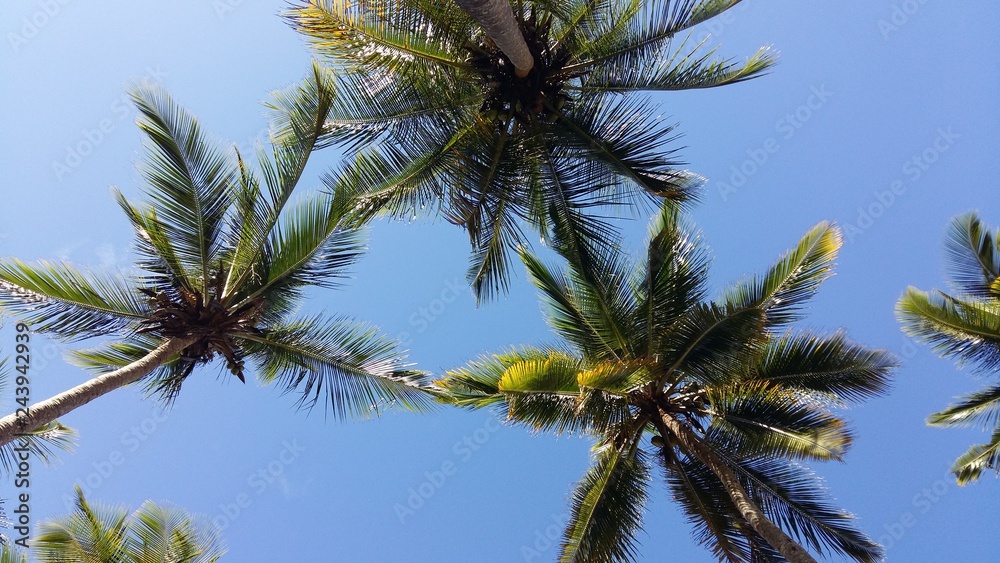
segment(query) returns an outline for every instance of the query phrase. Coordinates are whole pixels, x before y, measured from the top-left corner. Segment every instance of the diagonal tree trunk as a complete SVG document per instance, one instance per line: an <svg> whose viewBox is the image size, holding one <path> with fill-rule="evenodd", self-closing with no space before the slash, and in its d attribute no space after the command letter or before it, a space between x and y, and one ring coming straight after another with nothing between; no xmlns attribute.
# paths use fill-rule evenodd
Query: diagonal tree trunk
<svg viewBox="0 0 1000 563"><path fill-rule="evenodd" d="M139 380L167 361L170 357L181 351L195 340L194 338L169 338L141 359L119 369L96 377L71 389L17 411L0 419L0 445L9 443L22 433L48 423L97 398L114 390Z"/></svg>
<svg viewBox="0 0 1000 563"><path fill-rule="evenodd" d="M508 0L454 0L457 4L483 27L485 31L512 63L515 68L515 74L520 78L526 77L534 65L534 59L525 41L519 25L515 19Z"/></svg>
<svg viewBox="0 0 1000 563"><path fill-rule="evenodd" d="M661 420L655 421L658 430L673 435L681 446L700 460L718 477L729 494L732 501L743 517L761 537L777 550L791 563L816 563L815 559L801 546L793 540L768 518L751 498L740 482L734 471L695 435L691 431L687 426L661 408L659 411Z"/></svg>

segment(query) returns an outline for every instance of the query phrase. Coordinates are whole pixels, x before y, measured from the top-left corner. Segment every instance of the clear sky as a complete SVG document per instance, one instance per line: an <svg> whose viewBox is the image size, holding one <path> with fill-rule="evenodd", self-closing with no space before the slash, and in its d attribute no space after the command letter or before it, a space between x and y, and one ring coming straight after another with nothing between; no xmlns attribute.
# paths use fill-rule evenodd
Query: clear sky
<svg viewBox="0 0 1000 563"><path fill-rule="evenodd" d="M925 289L944 286L942 241L950 217L977 208L988 225L1000 225L1000 64L1000 5L990 0L846 0L828 3L747 1L699 33L711 30L727 55L746 56L765 43L781 51L781 62L770 75L738 86L663 96L664 112L679 123L681 153L691 168L711 179L692 214L714 252L713 279L718 290L741 277L763 270L819 220L834 220L847 230L836 273L815 298L802 326L824 330L844 328L855 341L891 350L903 358L891 394L847 411L858 437L844 464L816 464L839 505L859 515L864 530L887 546L889 562L997 562L1000 482L992 476L960 489L947 473L952 460L986 433L976 430L932 430L922 421L954 396L983 386L983 379L906 341L893 317L893 305L908 284ZM230 561L378 561L491 562L555 560L557 530L566 519L568 495L588 464L587 439L530 435L522 429L502 427L486 412L439 411L430 415L388 414L369 422L344 423L294 410L294 397L225 377L209 367L188 381L174 409L165 414L133 389L120 390L63 419L81 432L79 449L55 468L32 467L32 519L63 514L74 483L82 483L92 500L138 507L145 500L171 502L224 524ZM65 259L84 266L119 268L129 264L131 231L109 194L109 184L137 196L140 138L123 95L129 82L147 76L162 83L219 139L247 147L266 125L261 99L305 74L309 55L302 42L276 14L285 3L233 0L117 3L35 0L0 3L0 255L27 259ZM464 233L445 222L405 224L380 222L370 231L370 251L343 290L314 292L306 309L350 313L404 339L418 367L440 373L478 355L514 344L552 342L532 290L520 272L507 298L477 309L463 282L468 248ZM711 561L658 484L647 508L642 561ZM34 341L32 394L37 400L83 381L86 375L59 359L64 345ZM323 151L308 169L302 188L311 190L339 155ZM631 249L640 247L648 218L621 224ZM0 348L9 352L14 343L12 322L0 332ZM421 492L427 497L410 514L397 510ZM0 496L10 497L14 483L3 481Z"/></svg>

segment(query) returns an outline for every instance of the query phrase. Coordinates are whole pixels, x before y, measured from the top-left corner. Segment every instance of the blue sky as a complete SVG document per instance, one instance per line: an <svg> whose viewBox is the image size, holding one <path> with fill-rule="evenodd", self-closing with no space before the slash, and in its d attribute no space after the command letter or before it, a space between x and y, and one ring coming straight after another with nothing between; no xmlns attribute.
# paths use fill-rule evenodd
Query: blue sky
<svg viewBox="0 0 1000 563"><path fill-rule="evenodd" d="M815 464L839 505L859 515L862 528L888 546L888 561L997 561L998 481L990 475L974 486L957 487L947 473L950 462L985 432L926 428L923 419L958 395L982 386L983 379L905 340L893 316L893 304L908 284L925 289L944 286L942 241L949 218L977 208L988 225L999 225L1000 125L1000 6L991 1L891 0L785 3L748 0L697 33L712 32L726 54L744 57L766 43L781 51L781 62L770 75L742 85L662 96L664 113L679 124L681 154L691 169L711 179L691 213L714 253L712 274L716 289L765 268L819 220L835 220L846 232L836 272L812 302L802 326L823 330L842 328L856 341L890 350L903 358L891 394L846 411L858 438L845 463ZM63 419L81 432L79 449L55 468L32 467L32 519L63 514L74 483L82 483L92 500L138 507L144 499L174 503L224 524L231 561L553 561L556 530L566 519L568 495L588 464L587 439L528 435L523 429L502 427L486 412L439 411L428 416L388 413L374 421L349 423L325 420L322 412L295 412L294 397L222 377L211 367L192 379L168 414L130 388L107 396ZM108 194L110 184L136 196L141 141L124 94L129 82L146 77L162 82L218 139L244 147L263 134L266 92L298 80L310 63L303 42L275 15L284 3L240 0L110 3L45 0L0 5L0 195L0 255L26 259L65 259L81 265L121 268L129 264L130 227ZM464 233L444 221L406 224L379 222L370 231L370 251L343 290L313 293L306 309L353 314L404 340L419 368L439 372L512 344L552 342L532 290L520 272L507 298L477 309L463 282L468 248ZM711 561L658 484L648 505L641 561ZM32 395L38 400L83 381L86 375L59 359L66 344L34 341ZM312 162L301 187L312 190L339 155L322 151ZM647 217L621 224L630 248L640 247ZM411 513L398 511L414 492L427 498ZM0 349L14 347L11 322L0 333ZM14 489L9 480L0 485L0 497Z"/></svg>

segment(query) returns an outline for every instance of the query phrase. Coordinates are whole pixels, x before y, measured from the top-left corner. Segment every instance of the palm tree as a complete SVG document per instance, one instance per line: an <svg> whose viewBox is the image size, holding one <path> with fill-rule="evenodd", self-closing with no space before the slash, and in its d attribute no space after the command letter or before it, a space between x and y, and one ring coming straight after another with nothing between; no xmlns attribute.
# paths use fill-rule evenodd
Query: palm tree
<svg viewBox="0 0 1000 563"><path fill-rule="evenodd" d="M29 264L16 260L0 260L0 305L36 330L72 341L117 334L120 340L71 354L75 362L103 374L70 390L0 420L0 444L9 442L19 431L35 429L112 390L144 378L148 389L171 402L195 367L221 356L231 373L243 381L245 360L255 361L259 381L301 391L301 405L314 406L326 394L325 404L339 417L369 415L376 404L395 402L414 409L428 402L419 385L424 375L406 368L394 342L379 335L374 328L342 317L291 317L307 286L333 287L363 250L360 232L341 226L341 219L354 203L342 195L316 194L291 202L292 194L332 104L332 78L317 66L302 84L274 95L275 135L273 150L258 149L259 176L241 156L220 152L206 138L194 117L178 106L163 90L147 84L131 94L139 110L138 124L148 138L147 157L141 169L150 204L136 207L117 191L116 198L135 229L140 272L128 279L79 270L68 264L44 262Z"/></svg>
<svg viewBox="0 0 1000 563"><path fill-rule="evenodd" d="M942 291L924 292L910 286L898 302L895 310L905 333L932 346L940 355L954 357L960 366L972 362L982 373L1000 375L1000 229L991 232L983 226L977 213L973 212L955 218L952 222L945 242L954 292L950 294ZM978 480L984 470L992 469L1000 475L1000 385L994 385L984 390L962 397L960 401L929 417L928 423L935 426L958 426L981 425L992 428L992 435L988 443L974 446L957 459L952 469L961 485Z"/></svg>
<svg viewBox="0 0 1000 563"><path fill-rule="evenodd" d="M780 329L800 317L799 310L829 273L841 241L839 231L824 222L815 227L765 274L733 286L719 301L706 302L707 258L698 235L683 225L676 208L667 203L652 225L645 259L633 265L617 254L604 256L605 284L592 284L571 259L567 274L556 273L527 251L520 255L546 306L547 321L567 346L521 348L483 357L449 373L437 383L445 400L464 407L499 407L509 420L542 431L587 433L596 436L593 464L573 495L571 517L563 536L561 561L622 561L634 559L652 463L663 468L670 491L695 528L695 537L722 561L814 560L783 528L821 554L825 545L858 561L878 561L882 549L853 526L852 516L829 505L816 478L797 461L840 459L852 441L851 433L829 407L877 395L885 391L894 361L890 354L850 343L841 332L830 335Z"/></svg>
<svg viewBox="0 0 1000 563"><path fill-rule="evenodd" d="M343 145L353 159L340 174L327 180L333 190L359 191L358 223L380 214L408 219L438 210L469 233L472 251L468 277L480 301L506 289L511 250L527 244L523 223L536 230L544 243L565 248L593 280L597 278L596 256L619 246L617 230L602 215L630 210L657 197L680 201L692 199L702 178L679 169L670 142L677 137L648 98L634 93L705 88L740 82L763 74L775 60L770 50L764 47L744 62L718 59L714 51L673 37L729 9L739 0L621 0L606 2L583 0L518 2L514 13L533 58L533 68L523 78L479 25L455 3L424 0L312 0L291 10L289 20L338 71L339 93L326 128L324 142Z"/></svg>
<svg viewBox="0 0 1000 563"><path fill-rule="evenodd" d="M90 506L80 488L76 487L76 509L66 517L41 523L38 536L31 542L35 561L42 563L108 562L121 563L215 563L225 552L219 531L211 525L204 525L183 510L173 507L162 507L148 501L132 513L121 507L107 508ZM27 562L27 554L15 547L4 544L0 561Z"/></svg>

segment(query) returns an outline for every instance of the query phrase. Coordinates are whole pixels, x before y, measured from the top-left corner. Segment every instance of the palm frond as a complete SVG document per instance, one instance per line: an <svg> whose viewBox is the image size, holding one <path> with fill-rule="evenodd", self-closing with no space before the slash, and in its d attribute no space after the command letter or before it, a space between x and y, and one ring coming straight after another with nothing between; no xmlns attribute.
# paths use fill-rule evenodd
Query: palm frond
<svg viewBox="0 0 1000 563"><path fill-rule="evenodd" d="M474 126L470 125L452 130L432 131L432 138L394 144L386 144L357 154L353 160L335 173L324 176L323 182L332 193L351 194L358 201L349 218L348 224L354 226L363 224L375 216L386 215L409 220L428 212L435 211L444 206L441 198L450 182L442 179L461 173L460 158L454 149L463 143L466 136L472 135Z"/></svg>
<svg viewBox="0 0 1000 563"><path fill-rule="evenodd" d="M676 168L682 163L674 158L674 151L660 148L676 140L674 127L655 117L659 113L644 97L614 97L610 94L587 96L585 100L564 112L553 107L549 109L557 114L558 123L544 129L551 143L561 145L572 151L580 165L598 164L623 181L640 188L647 196L657 196L680 202L696 199L695 189L703 182L703 178Z"/></svg>
<svg viewBox="0 0 1000 563"><path fill-rule="evenodd" d="M807 469L795 463L769 458L743 459L733 467L747 491L768 517L793 536L821 554L832 550L861 563L873 563L884 558L883 548L856 527L856 521L853 515L830 504L830 499L820 479Z"/></svg>
<svg viewBox="0 0 1000 563"><path fill-rule="evenodd" d="M548 348L523 348L481 357L460 368L450 370L435 384L444 400L458 406L475 408L496 407L508 422L525 425L536 431L552 431L558 433L605 432L610 431L629 418L630 413L626 402L620 398L603 395L599 397L591 396L577 382L582 375L587 382L582 361L562 351Z"/></svg>
<svg viewBox="0 0 1000 563"><path fill-rule="evenodd" d="M182 108L159 86L144 84L132 89L131 96L139 112L137 124L148 137L146 158L139 168L146 182L146 190L157 216L161 219L164 233L170 240L178 261L185 269L174 273L207 296L212 267L217 261L225 215L232 199L232 189L239 175L236 165L228 155L216 149L203 132L196 118Z"/></svg>
<svg viewBox="0 0 1000 563"><path fill-rule="evenodd" d="M629 338L629 291L627 266L616 256L610 255L601 266L605 272L602 287L593 285L572 265L567 273L568 279L545 266L539 259L526 251L521 251L521 258L527 267L530 281L541 291L541 297L546 308L546 321L559 335L577 345L586 356L601 359L624 359L634 344Z"/></svg>
<svg viewBox="0 0 1000 563"><path fill-rule="evenodd" d="M770 339L755 362L748 366L747 372L740 379L746 381L765 381L783 388L809 393L818 393L824 398L835 402L864 400L883 394L888 390L890 371L897 366L897 360L889 353L883 350L875 350L852 343L840 332L827 336L805 332L801 333L789 333Z"/></svg>
<svg viewBox="0 0 1000 563"><path fill-rule="evenodd" d="M738 370L755 351L761 343L765 320L761 311L751 308L721 307L717 305L699 303L690 309L675 323L664 337L654 356L662 365L662 383L676 383L682 379L708 385L726 382L732 378L734 370Z"/></svg>
<svg viewBox="0 0 1000 563"><path fill-rule="evenodd" d="M913 338L931 345L940 356L951 356L958 360L959 364L973 363L984 372L994 372L1000 368L1000 300L960 300L939 292L934 293L923 292L910 287L896 304L896 313L904 332Z"/></svg>
<svg viewBox="0 0 1000 563"><path fill-rule="evenodd" d="M130 544L129 549L131 556L136 563L173 561L197 563L215 563L226 552L219 529L212 524L200 522L182 510L171 507L161 507L150 501L145 501L129 518Z"/></svg>
<svg viewBox="0 0 1000 563"><path fill-rule="evenodd" d="M348 69L375 67L428 67L440 72L448 68L462 70L470 68L454 54L462 47L461 29L440 28L417 4L390 0L365 0L357 1L327 0L312 0L307 3L294 6L286 15L295 29L307 37L315 50Z"/></svg>
<svg viewBox="0 0 1000 563"><path fill-rule="evenodd" d="M949 259L949 272L953 282L961 292L980 298L1000 298L1000 292L992 289L1000 278L1000 229L992 233L984 228L977 212L972 212L955 218L951 222L945 244L946 251Z"/></svg>
<svg viewBox="0 0 1000 563"><path fill-rule="evenodd" d="M258 378L265 384L277 381L285 391L302 393L298 404L309 409L321 401L339 418L367 418L377 414L376 407L381 404L398 404L408 409L419 410L430 406L431 400L425 374L409 369L395 342L380 335L376 329L344 318L325 318L316 316L273 326L261 334L243 334L238 339L258 365Z"/></svg>
<svg viewBox="0 0 1000 563"><path fill-rule="evenodd" d="M780 325L800 319L799 311L804 303L816 292L820 284L831 275L833 262L842 243L841 231L827 222L821 222L810 230L800 241L796 247L783 255L764 276L759 276L737 285L724 296L725 302L739 308L755 307L765 312L770 325Z"/></svg>
<svg viewBox="0 0 1000 563"><path fill-rule="evenodd" d="M964 485L978 480L984 471L991 469L1000 474L1000 427L993 432L989 443L974 446L956 460L952 470L956 476L959 485Z"/></svg>
<svg viewBox="0 0 1000 563"><path fill-rule="evenodd" d="M538 136L539 149L536 156L540 164L535 172L534 184L529 188L529 197L533 197L528 219L556 251L570 263L583 279L592 285L600 285L604 271L602 267L608 256L618 252L621 238L620 232L601 217L588 212L593 209L622 206L633 207L635 203L618 179L594 166L581 163L567 148L548 143L544 138Z"/></svg>
<svg viewBox="0 0 1000 563"><path fill-rule="evenodd" d="M261 263L254 268L262 275L256 280L247 279L240 291L240 306L250 303L264 295L266 307L295 295L304 286L336 287L346 275L346 269L360 257L364 250L363 234L360 230L342 228L341 224L348 202L341 200L343 194L330 194L320 193L304 198L286 212L272 230L267 242L269 252L257 256Z"/></svg>
<svg viewBox="0 0 1000 563"><path fill-rule="evenodd" d="M27 550L24 550L19 547L6 542L0 542L0 563L29 563L28 554Z"/></svg>
<svg viewBox="0 0 1000 563"><path fill-rule="evenodd" d="M58 460L57 456L59 451L71 452L76 445L75 440L78 432L55 421L43 425L37 428L20 433L15 441L9 442L0 446L0 464L3 468L4 473L11 475L17 472L19 462L27 458L39 460L48 465L54 465Z"/></svg>
<svg viewBox="0 0 1000 563"><path fill-rule="evenodd" d="M162 340L147 334L133 334L125 340L105 343L93 348L72 350L66 354L67 360L74 365L81 367L96 374L101 374L123 367L141 359L162 344Z"/></svg>
<svg viewBox="0 0 1000 563"><path fill-rule="evenodd" d="M422 80L420 76L407 78L373 71L366 73L352 73L339 76L339 92L324 128L321 145L342 144L346 152L351 153L362 147L379 143L407 142L411 139L425 137L431 132L438 134L445 130L454 128L455 123L467 123L483 104L482 90L473 83L459 80L450 80L445 76Z"/></svg>
<svg viewBox="0 0 1000 563"><path fill-rule="evenodd" d="M642 59L668 48L675 35L719 15L737 4L741 0L658 0L646 1L632 0L627 10L616 17L624 17L629 24L616 32L592 37L586 42L580 42L588 48L580 57L581 61L566 70L576 72L585 68L596 68L612 66L628 66L636 59Z"/></svg>
<svg viewBox="0 0 1000 563"><path fill-rule="evenodd" d="M984 390L962 397L960 401L937 413L932 414L928 419L928 423L935 426L959 426L980 425L986 428L1000 427L1000 386L994 386Z"/></svg>
<svg viewBox="0 0 1000 563"><path fill-rule="evenodd" d="M64 263L40 262L30 264L14 259L0 261L0 306L30 325L34 331L49 333L66 340L76 340L137 327L139 322L147 317L149 310L148 303L122 279L110 276L100 276Z"/></svg>
<svg viewBox="0 0 1000 563"><path fill-rule="evenodd" d="M708 431L713 442L726 444L727 448L748 456L775 457L794 459L840 460L852 441L852 435L846 428L844 422L816 403L802 400L801 396L784 388L761 382L748 383L741 382L732 385L711 388L706 392L712 421Z"/></svg>
<svg viewBox="0 0 1000 563"><path fill-rule="evenodd" d="M770 552L769 547L739 514L730 497L714 473L706 466L696 459L683 454L676 456L672 450L661 450L659 456L664 463L666 481L673 497L685 514L687 521L693 528L695 540L710 550L721 562L740 563L753 560L751 554L756 546Z"/></svg>
<svg viewBox="0 0 1000 563"><path fill-rule="evenodd" d="M637 555L638 534L642 526L642 519L649 483L649 472L643 451L635 450L631 455L620 452L608 445L601 445L595 453L593 464L574 492L571 507L570 517L563 539L559 562L568 563L576 561L607 562L634 561Z"/></svg>
<svg viewBox="0 0 1000 563"><path fill-rule="evenodd" d="M268 107L271 111L271 132L273 147L270 155L258 149L258 158L267 192L265 197L257 180L239 156L240 180L234 203L237 210L231 228L234 238L228 245L233 249L223 295L227 296L242 286L246 277L263 274L257 269L268 260L262 257L272 250L267 245L268 239L302 174L312 152L317 146L335 98L334 80L331 73L314 64L310 75L300 83L284 90L272 93Z"/></svg>
<svg viewBox="0 0 1000 563"><path fill-rule="evenodd" d="M709 260L707 251L703 248L700 233L684 225L676 205L665 202L659 213L651 223L647 247L646 260L639 265L633 284L637 295L636 321L646 343L644 354L649 355L657 353L664 337L679 318L704 299L707 289L708 264Z"/></svg>
<svg viewBox="0 0 1000 563"><path fill-rule="evenodd" d="M58 519L44 521L38 525L38 534L31 543L34 553L43 561L129 561L127 520L129 512L121 507L92 507L86 500L80 487L76 485L76 502L75 509L69 516Z"/></svg>
<svg viewBox="0 0 1000 563"><path fill-rule="evenodd" d="M776 53L768 47L763 47L744 61L715 58L717 48L704 50L706 39L692 48L687 47L687 39L668 57L664 58L661 53L649 53L627 65L617 65L597 68L582 84L581 90L585 92L601 92L666 91L712 88L741 82L762 76L777 62Z"/></svg>
<svg viewBox="0 0 1000 563"><path fill-rule="evenodd" d="M157 215L154 207L150 206L137 207L132 205L118 189L114 188L113 195L120 208L124 211L135 232L135 237L133 245L139 256L136 266L142 271L140 279L145 284L158 287L162 286L175 287L183 286L190 290L198 288L186 277L185 266L178 257L169 233Z"/></svg>
<svg viewBox="0 0 1000 563"><path fill-rule="evenodd" d="M521 144L513 143L505 130L496 136L484 123L479 125L459 148L462 172L458 177L450 195L447 215L451 221L464 227L468 233L473 248L467 277L479 302L488 300L499 293L505 293L509 283L510 251L524 245L525 239L517 223L517 218L527 216L523 203L519 202L520 164L525 155Z"/></svg>

